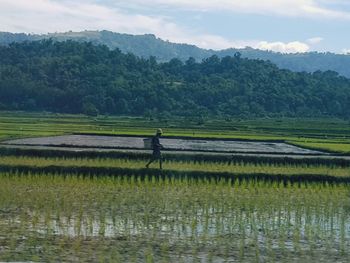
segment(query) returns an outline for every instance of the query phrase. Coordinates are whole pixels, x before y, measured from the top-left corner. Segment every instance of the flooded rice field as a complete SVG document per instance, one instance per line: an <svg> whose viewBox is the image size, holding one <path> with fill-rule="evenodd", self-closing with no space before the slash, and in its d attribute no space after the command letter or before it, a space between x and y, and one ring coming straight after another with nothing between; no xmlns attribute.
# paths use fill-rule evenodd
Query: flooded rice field
<svg viewBox="0 0 350 263"><path fill-rule="evenodd" d="M125 175L121 169L111 176L90 171L86 174L76 171L50 171L46 170L24 173L17 169L8 172L0 171L0 261L33 262L287 262L350 262L350 188L348 183L310 182L300 179L297 183L269 180L260 180L178 177L157 177L151 168L146 176L137 176L136 171L139 163L128 160L107 160L96 158L102 167L110 167L126 165L135 168L135 173ZM161 142L170 153L179 151L183 154L206 154L266 156L274 152L278 156L293 156L297 158L328 158L332 156L282 143L211 140L194 140L161 138ZM20 148L86 151L123 151L150 152L144 148L144 137L126 137L79 135L62 136L13 140L2 143L8 147ZM59 165L72 161L74 165L85 167L93 164L92 159L66 158L27 158L15 156L3 157L4 163L22 164L27 160L32 167ZM213 164L199 163L202 170L216 169ZM306 174L306 166L297 167L287 166L288 171L295 168ZM330 167L324 167L321 173L330 173ZM224 170L223 163L217 163L220 170ZM263 166L259 164L256 169L262 172ZM182 169L187 162L179 162ZM269 172L276 168L268 166ZM145 167L142 159L140 168ZM191 163L191 170L196 165Z"/></svg>
<svg viewBox="0 0 350 263"><path fill-rule="evenodd" d="M161 143L164 147L165 150L182 151L216 152L239 153L265 153L296 154L309 155L322 154L322 152L305 149L284 143L270 142L254 142L227 140L184 139L165 138L161 138ZM1 143L8 145L45 146L58 147L56 146L67 147L77 147L123 149L144 149L144 137L103 136L87 135L64 135L62 136L58 136L35 138L20 139L3 142Z"/></svg>
<svg viewBox="0 0 350 263"><path fill-rule="evenodd" d="M202 180L175 179L155 180L151 177L141 182L137 177L126 178L86 178L74 176L33 175L25 176L18 174L0 174L0 261L30 261L53 262L57 261L102 262L297 262L350 262L350 204L349 186L345 185L304 184L294 185L285 185L276 183L252 182L231 183Z"/></svg>

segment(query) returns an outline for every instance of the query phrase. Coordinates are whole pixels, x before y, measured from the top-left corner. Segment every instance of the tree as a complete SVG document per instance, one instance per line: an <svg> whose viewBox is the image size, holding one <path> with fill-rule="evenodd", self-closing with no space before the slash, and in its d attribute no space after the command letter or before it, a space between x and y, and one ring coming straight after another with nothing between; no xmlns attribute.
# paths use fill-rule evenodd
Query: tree
<svg viewBox="0 0 350 263"><path fill-rule="evenodd" d="M84 102L82 106L82 110L83 114L90 116L98 116L99 112L97 108L96 109L95 105L89 102Z"/></svg>
<svg viewBox="0 0 350 263"><path fill-rule="evenodd" d="M202 117L225 116L229 118L236 116L248 117L263 116L288 116L293 117L314 116L332 116L350 118L350 80L331 71L310 73L298 73L279 68L270 62L249 59L241 57L237 54L233 57L227 56L223 58L214 56L197 63L194 58L190 58L184 63L176 58L168 62L158 63L155 58L143 59L131 54L124 54L117 50L110 51L106 46L96 46L90 43L78 43L73 41L59 42L45 41L18 43L0 47L0 107L5 110L14 110L47 111L67 113L82 113L94 116L100 113L123 115L131 114L140 116L151 113L155 115L169 114L175 116Z"/></svg>

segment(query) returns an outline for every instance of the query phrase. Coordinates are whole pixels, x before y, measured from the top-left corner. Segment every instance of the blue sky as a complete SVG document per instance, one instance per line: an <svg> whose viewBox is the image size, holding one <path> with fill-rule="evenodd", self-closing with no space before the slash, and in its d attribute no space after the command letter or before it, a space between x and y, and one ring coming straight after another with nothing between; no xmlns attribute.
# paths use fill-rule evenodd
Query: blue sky
<svg viewBox="0 0 350 263"><path fill-rule="evenodd" d="M165 40L180 43L194 44L203 48L222 49L232 47L241 47L250 46L256 48L288 53L312 51L329 51L339 53L350 53L350 0L344 0L210 0L130 0L126 1L98 0L0 0L0 31L35 33L40 33L91 30L109 30L122 33L139 34L151 33Z"/></svg>

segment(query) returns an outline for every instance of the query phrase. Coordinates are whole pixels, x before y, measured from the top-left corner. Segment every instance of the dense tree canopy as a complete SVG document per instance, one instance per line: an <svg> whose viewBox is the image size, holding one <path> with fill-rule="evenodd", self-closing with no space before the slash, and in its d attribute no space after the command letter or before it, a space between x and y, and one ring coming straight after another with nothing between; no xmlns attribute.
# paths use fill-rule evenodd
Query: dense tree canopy
<svg viewBox="0 0 350 263"><path fill-rule="evenodd" d="M0 47L0 109L15 110L48 111L70 113L83 113L93 115L98 113L111 114L148 115L157 114L191 116L278 116L334 116L350 118L350 80L331 71L310 73L297 73L287 70L282 70L270 62L243 58L238 54L221 58L212 56L200 62L191 58L184 62L178 59L173 59L165 63L157 63L154 57L147 59L137 57L131 54L124 54L117 49L112 51L106 46L71 41L55 42L49 39L35 42L14 43Z"/></svg>
<svg viewBox="0 0 350 263"><path fill-rule="evenodd" d="M244 58L268 60L275 64L279 67L298 72L306 71L311 73L318 70L325 71L330 70L338 72L339 74L350 78L350 54L346 55L342 54L311 52L292 54L285 54L274 52L255 49L249 47L238 49L232 48L218 51L214 50L202 49L194 45L173 43L160 39L155 36L150 34L142 35L133 35L116 33L104 30L105 31L92 31L53 33L41 35L18 33L12 33L0 32L0 45L7 45L13 42L34 41L34 40L51 39L59 41L73 40L79 42L90 42L96 45L101 44L108 46L112 50L118 47L124 54L132 53L139 57L148 58L153 55L160 62L165 62L169 61L173 58L177 58L185 62L191 57L195 58L198 62L215 54L221 58L227 56L234 56L238 51Z"/></svg>

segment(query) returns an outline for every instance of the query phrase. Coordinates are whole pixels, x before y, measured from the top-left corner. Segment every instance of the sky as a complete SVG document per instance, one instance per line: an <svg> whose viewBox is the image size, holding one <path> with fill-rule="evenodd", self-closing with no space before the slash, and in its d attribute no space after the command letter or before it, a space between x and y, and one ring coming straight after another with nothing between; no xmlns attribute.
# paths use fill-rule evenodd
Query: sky
<svg viewBox="0 0 350 263"><path fill-rule="evenodd" d="M243 48L247 46L260 49L288 53L315 51L323 52L350 53L350 0L123 0L117 1L103 0L0 0L0 31L32 33L41 34L59 32L91 30L108 30L119 33L140 34L153 34L162 39L177 43L186 43L209 49Z"/></svg>

